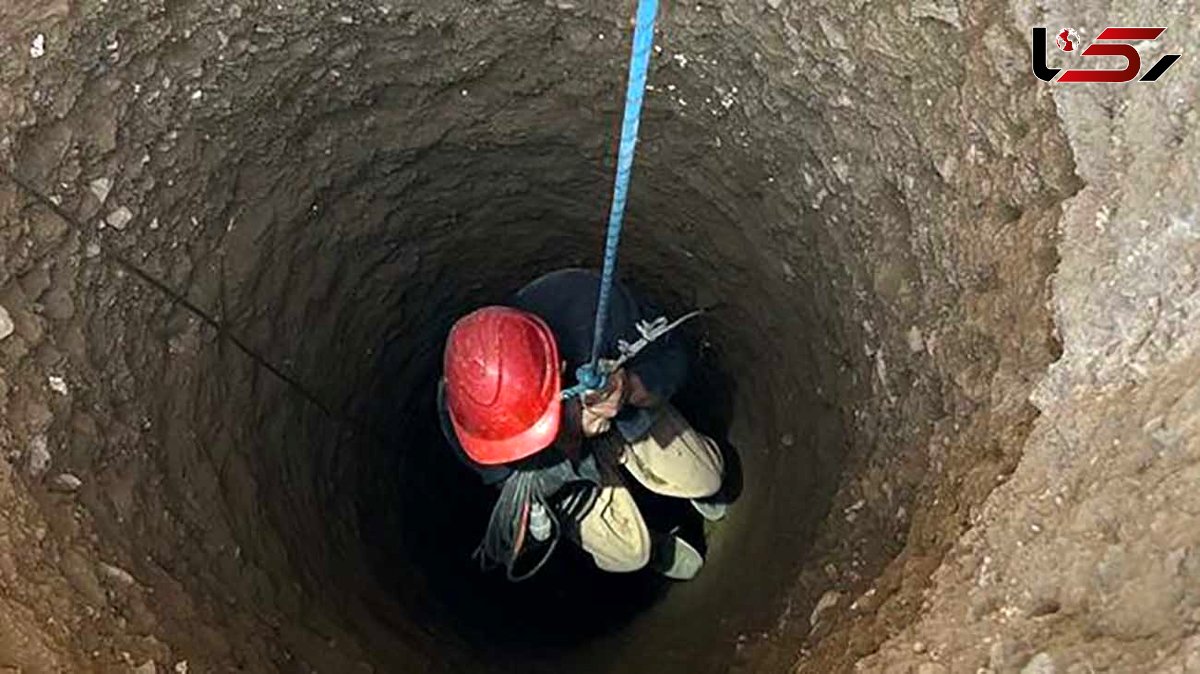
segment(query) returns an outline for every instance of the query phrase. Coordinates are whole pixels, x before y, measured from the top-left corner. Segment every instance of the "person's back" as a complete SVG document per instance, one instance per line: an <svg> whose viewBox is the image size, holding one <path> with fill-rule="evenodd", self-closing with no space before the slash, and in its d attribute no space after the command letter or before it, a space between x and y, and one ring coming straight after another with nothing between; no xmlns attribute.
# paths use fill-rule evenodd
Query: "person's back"
<svg viewBox="0 0 1200 674"><path fill-rule="evenodd" d="M547 518L590 553L600 569L629 572L651 564L670 577L691 578L703 563L696 550L676 536L651 535L624 482L621 467L649 489L663 495L689 498L705 518L720 519L725 506L697 500L717 494L723 475L723 461L715 442L695 432L668 402L686 378L689 360L681 339L671 334L653 343L610 376L606 389L563 401L560 393L572 384L576 368L589 360L600 278L597 272L566 268L540 277L517 292L506 307L486 307L461 318L451 331L444 354L445 375L439 390L439 410L446 439L465 463L502 490L481 550L485 562L506 564L512 577L516 556L551 527ZM619 339L632 342L638 338L637 323L658 317L658 309L622 285L615 284L600 354L616 354Z"/></svg>

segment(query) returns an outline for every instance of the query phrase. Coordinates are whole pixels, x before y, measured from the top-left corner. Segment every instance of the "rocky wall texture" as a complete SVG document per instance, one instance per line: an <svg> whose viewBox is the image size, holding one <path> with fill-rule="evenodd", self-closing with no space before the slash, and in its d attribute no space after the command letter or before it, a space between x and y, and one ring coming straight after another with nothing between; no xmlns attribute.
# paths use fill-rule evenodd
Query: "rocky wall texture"
<svg viewBox="0 0 1200 674"><path fill-rule="evenodd" d="M997 2L664 4L621 260L623 277L673 311L718 305L692 332L698 366L678 404L737 460L740 498L721 527L686 532L708 547L705 573L688 585L596 573L567 549L532 586L512 586L477 571L469 559L492 497L446 453L431 411L442 338L454 318L558 266L599 264L633 6L593 3L0 1L0 451L0 666L22 671L850 671L1031 671L1187 667L1196 620L1187 485L1196 450L1195 335L1195 68L1184 58L1159 86L1055 89L1028 74L1029 25L1101 25L1125 6L1055 13ZM1197 34L1190 8L1134 17L1167 26L1174 46Z"/></svg>
<svg viewBox="0 0 1200 674"><path fill-rule="evenodd" d="M1144 65L1167 53L1185 54L1156 85L1050 88L1084 188L1066 203L1061 222L1060 262L1055 274L1053 306L1064 353L1040 379L1031 398L1041 412L1014 471L985 502L937 572L923 599L923 615L859 666L861 671L992 671L997 672L1200 671L1200 555L1195 486L1200 470L1200 424L1197 381L1200 230L1198 223L1197 65L1187 53L1200 35L1195 7L1151 3L1075 3L1052 10L1017 2L1013 18L1018 28L1037 25L1078 27L1084 41L1109 24L1168 27L1160 41L1138 45Z"/></svg>

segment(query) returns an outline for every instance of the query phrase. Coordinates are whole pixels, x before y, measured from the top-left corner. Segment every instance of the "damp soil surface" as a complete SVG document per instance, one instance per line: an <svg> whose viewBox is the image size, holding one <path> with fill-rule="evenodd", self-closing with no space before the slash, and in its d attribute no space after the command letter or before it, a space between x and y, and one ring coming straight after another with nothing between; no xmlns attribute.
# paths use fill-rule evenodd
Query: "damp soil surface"
<svg viewBox="0 0 1200 674"><path fill-rule="evenodd" d="M935 568L1018 464L1040 413L1029 395L1061 352L1050 279L1059 263L1062 204L1082 187L1052 97L1025 72L1026 35L1004 3L669 3L662 8L620 262L621 279L675 314L703 305L717 308L687 328L697 367L677 402L697 427L719 439L734 466L730 517L708 530L665 503L648 506L706 549L706 569L693 583L669 584L651 574L602 575L567 545L539 577L519 586L480 571L470 558L494 496L452 457L438 431L433 405L443 340L454 319L557 267L598 265L620 117L633 5L554 0L543 3L0 0L0 451L0 671L154 672L844 671L917 621Z"/></svg>

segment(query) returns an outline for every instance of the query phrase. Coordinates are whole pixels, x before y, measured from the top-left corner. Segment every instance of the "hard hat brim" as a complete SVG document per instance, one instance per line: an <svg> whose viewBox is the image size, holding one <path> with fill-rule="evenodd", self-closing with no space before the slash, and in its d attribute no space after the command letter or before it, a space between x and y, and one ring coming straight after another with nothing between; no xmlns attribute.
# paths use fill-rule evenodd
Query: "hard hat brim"
<svg viewBox="0 0 1200 674"><path fill-rule="evenodd" d="M465 453L474 461L482 465L497 465L519 460L532 455L550 446L557 438L561 421L561 401L556 394L549 406L537 421L527 429L516 435L501 439L490 439L471 434L458 422L451 409L449 414L451 423Z"/></svg>

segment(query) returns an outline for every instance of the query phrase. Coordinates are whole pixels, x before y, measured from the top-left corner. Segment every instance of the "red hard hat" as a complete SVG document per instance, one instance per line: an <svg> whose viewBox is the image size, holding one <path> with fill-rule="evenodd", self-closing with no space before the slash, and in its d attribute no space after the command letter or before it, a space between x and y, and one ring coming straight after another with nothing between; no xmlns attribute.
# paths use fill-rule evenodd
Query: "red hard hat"
<svg viewBox="0 0 1200 674"><path fill-rule="evenodd" d="M544 321L536 315L510 307L492 306L477 310L460 319L451 330L444 353L444 370L447 408L452 425L464 451L477 463L489 465L511 462L531 455L551 445L558 434L561 408L559 355L554 335Z"/></svg>

